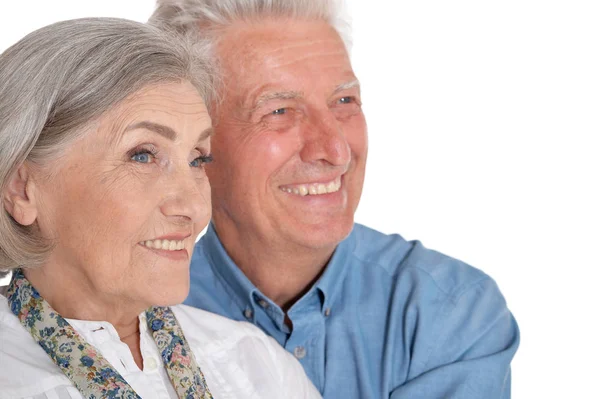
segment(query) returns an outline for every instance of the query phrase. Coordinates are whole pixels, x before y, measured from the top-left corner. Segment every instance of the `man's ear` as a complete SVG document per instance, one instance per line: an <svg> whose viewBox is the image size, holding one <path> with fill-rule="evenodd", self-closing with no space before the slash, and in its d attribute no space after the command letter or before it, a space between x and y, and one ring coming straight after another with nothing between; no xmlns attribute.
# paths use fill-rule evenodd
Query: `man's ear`
<svg viewBox="0 0 600 399"><path fill-rule="evenodd" d="M17 169L8 180L8 183L2 193L4 207L8 213L12 216L15 221L22 225L27 226L33 224L37 217L38 210L35 195L35 185L31 175L30 169L24 164Z"/></svg>

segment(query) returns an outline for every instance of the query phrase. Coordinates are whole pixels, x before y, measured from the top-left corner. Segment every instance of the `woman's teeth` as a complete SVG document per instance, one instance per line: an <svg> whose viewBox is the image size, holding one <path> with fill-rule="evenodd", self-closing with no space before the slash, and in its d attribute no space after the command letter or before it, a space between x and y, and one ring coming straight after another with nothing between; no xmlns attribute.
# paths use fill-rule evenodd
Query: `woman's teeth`
<svg viewBox="0 0 600 399"><path fill-rule="evenodd" d="M149 240L141 243L143 245L149 248L165 250L172 251L180 250L184 249L185 245L183 240L179 241L173 240Z"/></svg>

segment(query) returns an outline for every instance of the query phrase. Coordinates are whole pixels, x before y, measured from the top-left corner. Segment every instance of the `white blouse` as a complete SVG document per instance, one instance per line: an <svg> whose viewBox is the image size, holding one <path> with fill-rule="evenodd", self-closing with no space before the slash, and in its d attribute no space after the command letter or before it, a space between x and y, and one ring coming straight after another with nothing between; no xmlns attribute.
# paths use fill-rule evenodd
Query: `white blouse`
<svg viewBox="0 0 600 399"><path fill-rule="evenodd" d="M215 399L248 398L320 398L319 393L306 376L301 366L294 357L252 324L234 321L202 310L183 305L172 307L206 380L208 386ZM9 309L7 299L0 295L0 399L82 399L81 395L69 380L23 327ZM177 399L162 363L160 356L142 313L140 317L141 349L143 360L143 370L139 369L127 345L121 342L116 330L109 322L66 319L72 326L111 363L137 393L144 399Z"/></svg>

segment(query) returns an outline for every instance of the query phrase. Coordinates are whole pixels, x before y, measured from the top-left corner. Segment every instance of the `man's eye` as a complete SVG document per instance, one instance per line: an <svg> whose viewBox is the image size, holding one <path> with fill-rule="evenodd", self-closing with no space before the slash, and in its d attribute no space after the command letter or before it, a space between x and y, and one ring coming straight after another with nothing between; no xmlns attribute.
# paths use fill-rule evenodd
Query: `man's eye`
<svg viewBox="0 0 600 399"><path fill-rule="evenodd" d="M346 96L339 99L338 102L342 104L349 104L353 102L354 102L354 98L350 96Z"/></svg>
<svg viewBox="0 0 600 399"><path fill-rule="evenodd" d="M270 114L277 115L283 115L283 114L287 113L287 109L285 108L280 108L275 110Z"/></svg>
<svg viewBox="0 0 600 399"><path fill-rule="evenodd" d="M190 166L198 168L205 164L211 163L213 160L213 156L209 154L210 155L206 155L200 156L195 159L191 162L190 161Z"/></svg>
<svg viewBox="0 0 600 399"><path fill-rule="evenodd" d="M148 151L141 151L143 152L138 152L132 155L131 158L132 161L140 163L151 163L155 155Z"/></svg>

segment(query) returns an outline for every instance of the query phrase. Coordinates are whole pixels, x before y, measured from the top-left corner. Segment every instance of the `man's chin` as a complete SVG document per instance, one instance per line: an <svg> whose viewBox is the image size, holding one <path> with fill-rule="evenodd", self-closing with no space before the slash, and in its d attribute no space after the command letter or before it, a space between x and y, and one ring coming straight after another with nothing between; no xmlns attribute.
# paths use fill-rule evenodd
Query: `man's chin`
<svg viewBox="0 0 600 399"><path fill-rule="evenodd" d="M309 249L319 250L331 248L332 250L350 234L354 224L353 219L343 220L344 221L337 220L315 224L310 224L296 232L296 241Z"/></svg>

